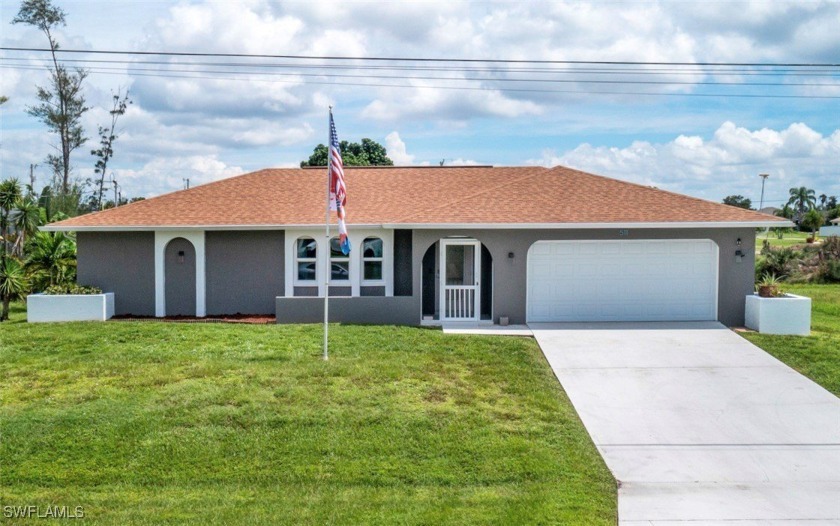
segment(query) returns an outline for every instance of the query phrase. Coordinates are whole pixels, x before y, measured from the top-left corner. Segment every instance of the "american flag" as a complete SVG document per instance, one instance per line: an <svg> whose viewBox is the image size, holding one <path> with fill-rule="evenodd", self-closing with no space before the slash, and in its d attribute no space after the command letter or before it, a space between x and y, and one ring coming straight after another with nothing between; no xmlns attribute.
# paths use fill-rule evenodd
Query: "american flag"
<svg viewBox="0 0 840 526"><path fill-rule="evenodd" d="M340 245L342 252L346 255L350 253L351 246L347 233L345 221L346 189L344 178L343 163L336 129L333 118L332 112L330 110L330 141L328 157L330 188L330 209L337 212L340 241Z"/></svg>

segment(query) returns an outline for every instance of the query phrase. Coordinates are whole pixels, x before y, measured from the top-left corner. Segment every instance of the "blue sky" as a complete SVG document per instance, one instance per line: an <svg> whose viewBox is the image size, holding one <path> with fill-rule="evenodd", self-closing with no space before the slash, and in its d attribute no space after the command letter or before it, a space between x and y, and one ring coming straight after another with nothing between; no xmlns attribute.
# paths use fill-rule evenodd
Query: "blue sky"
<svg viewBox="0 0 840 526"><path fill-rule="evenodd" d="M704 93L819 95L840 97L840 67L821 77L722 75L665 75L656 78L694 82L768 80L817 83L821 86L707 86L695 84L648 86L548 85L585 94L500 91L504 82L461 82L468 74L452 71L453 81L408 80L412 88L389 88L384 80L371 87L343 86L328 78L285 77L283 83L254 78L208 79L141 76L141 68L163 73L186 66L133 64L132 68L90 73L86 95L93 109L84 116L89 136L104 122L111 89L130 88L134 103L121 122L121 134L111 166L128 196L148 196L179 189L187 176L193 185L269 166L294 166L326 137L326 106L333 104L340 138L352 141L366 136L385 144L398 164L557 164L715 200L736 192L758 200L761 172L771 173L766 193L769 204L778 204L792 186L808 185L820 194L840 195L840 99L794 99L604 95L585 93L599 90ZM564 60L623 60L681 62L837 63L840 57L840 3L836 2L423 2L268 2L259 0L170 2L56 0L69 16L58 36L63 48L151 51ZM13 69L14 59L31 57L30 65L39 63L36 54L2 52L0 91L11 99L2 109L1 176L27 176L29 163L39 163L51 151L53 140L25 110L46 74L37 69ZM33 29L10 23L20 4L9 0L0 6L3 47L45 47L45 37ZM75 156L76 176L91 177L94 160L86 147ZM444 84L482 86L485 91L441 90L427 86ZM46 169L38 168L39 182L47 179ZM546 84L522 84L526 87L547 88Z"/></svg>

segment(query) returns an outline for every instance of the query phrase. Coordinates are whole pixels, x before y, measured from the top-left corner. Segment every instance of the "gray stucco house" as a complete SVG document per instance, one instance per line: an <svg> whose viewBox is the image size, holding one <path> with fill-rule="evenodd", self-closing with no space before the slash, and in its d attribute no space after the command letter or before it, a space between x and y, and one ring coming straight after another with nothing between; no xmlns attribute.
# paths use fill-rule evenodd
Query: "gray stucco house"
<svg viewBox="0 0 840 526"><path fill-rule="evenodd" d="M330 319L345 322L414 324L454 321L495 322L506 316L512 322L571 321L718 320L730 326L743 324L745 296L753 291L755 228L790 225L783 219L565 168L475 166L471 167L346 167L348 228L354 249L348 258L332 249L324 230L325 169L267 169L52 224L46 230L76 231L78 244L78 282L114 292L116 314L154 315L276 314L278 322L318 322L322 316L325 268L330 267Z"/></svg>

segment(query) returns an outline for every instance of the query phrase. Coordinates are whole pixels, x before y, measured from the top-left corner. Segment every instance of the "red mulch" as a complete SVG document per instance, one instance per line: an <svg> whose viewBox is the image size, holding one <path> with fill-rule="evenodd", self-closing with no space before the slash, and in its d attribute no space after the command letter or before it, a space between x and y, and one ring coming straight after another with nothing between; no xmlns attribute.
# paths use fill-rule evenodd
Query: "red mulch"
<svg viewBox="0 0 840 526"><path fill-rule="evenodd" d="M179 316L168 316L161 318L150 316L122 315L115 315L110 319L118 321L158 321L169 322L192 323L234 323L257 324L272 324L276 323L276 317L273 315L256 315L234 314L232 315L213 315L200 318L193 316L177 315Z"/></svg>

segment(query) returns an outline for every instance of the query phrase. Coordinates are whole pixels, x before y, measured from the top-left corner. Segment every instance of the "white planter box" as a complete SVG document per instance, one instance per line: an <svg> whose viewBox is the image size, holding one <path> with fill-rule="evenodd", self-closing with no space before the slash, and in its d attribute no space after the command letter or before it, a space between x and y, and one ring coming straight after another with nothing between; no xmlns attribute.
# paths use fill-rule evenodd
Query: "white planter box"
<svg viewBox="0 0 840 526"><path fill-rule="evenodd" d="M109 320L114 314L114 293L109 293L88 295L56 295L32 294L27 297L27 322L101 321Z"/></svg>
<svg viewBox="0 0 840 526"><path fill-rule="evenodd" d="M747 327L760 333L784 335L810 335L811 310L811 298L788 294L773 298L764 298L754 294L746 297L745 323Z"/></svg>

